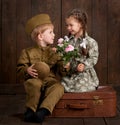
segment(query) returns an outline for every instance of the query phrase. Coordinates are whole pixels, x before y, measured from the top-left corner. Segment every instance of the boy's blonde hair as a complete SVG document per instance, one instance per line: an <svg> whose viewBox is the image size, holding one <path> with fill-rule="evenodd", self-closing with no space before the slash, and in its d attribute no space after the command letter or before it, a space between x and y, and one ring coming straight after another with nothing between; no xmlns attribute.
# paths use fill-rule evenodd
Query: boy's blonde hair
<svg viewBox="0 0 120 125"><path fill-rule="evenodd" d="M54 28L53 24L44 24L39 26L38 26L33 30L31 34L31 38L33 41L37 41L38 40L38 36L39 34L44 32L45 31L50 28Z"/></svg>

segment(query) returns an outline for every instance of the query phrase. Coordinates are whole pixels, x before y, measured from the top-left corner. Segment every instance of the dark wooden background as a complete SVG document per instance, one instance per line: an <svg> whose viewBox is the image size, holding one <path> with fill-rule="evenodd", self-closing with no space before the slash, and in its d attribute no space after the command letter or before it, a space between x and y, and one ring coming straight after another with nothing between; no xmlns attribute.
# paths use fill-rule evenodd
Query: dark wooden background
<svg viewBox="0 0 120 125"><path fill-rule="evenodd" d="M68 11L74 8L81 8L87 11L89 17L88 20L88 32L90 36L97 40L97 41L99 45L99 51L100 53L99 60L95 68L96 68L97 73L100 80L100 85L107 84L120 84L120 13L120 0L0 0L0 84L3 85L7 84L11 85L14 84L18 84L16 76L16 64L19 56L22 49L33 45L34 43L31 41L29 39L26 35L24 29L25 24L27 20L27 19L36 14L41 13L47 13L50 15L55 26L56 42L59 37L60 37L65 35L66 33L64 19L65 16Z"/></svg>

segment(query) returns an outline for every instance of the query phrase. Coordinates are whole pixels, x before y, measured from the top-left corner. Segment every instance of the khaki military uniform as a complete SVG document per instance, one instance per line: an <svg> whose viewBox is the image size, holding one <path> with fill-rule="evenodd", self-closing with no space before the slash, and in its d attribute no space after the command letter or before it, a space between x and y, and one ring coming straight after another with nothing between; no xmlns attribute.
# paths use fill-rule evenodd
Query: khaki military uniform
<svg viewBox="0 0 120 125"><path fill-rule="evenodd" d="M64 89L63 87L56 78L55 73L56 66L57 67L61 66L61 60L57 53L53 52L51 48L49 46L44 48L36 46L31 48L25 49L23 50L18 61L17 66L17 73L18 77L25 80L24 84L27 96L26 101L26 106L30 108L34 111L38 110L36 109L42 107L43 107L47 109L52 113L54 107L59 100L63 95L64 93ZM32 78L32 77L28 75L26 71L28 67L37 62L41 62L39 61L44 62L49 65L50 69L50 74L43 80L42 80L38 78ZM42 93L40 92L44 91L44 97ZM41 97L44 100L40 102ZM62 69L61 72L62 74ZM40 103L40 105L38 104Z"/></svg>

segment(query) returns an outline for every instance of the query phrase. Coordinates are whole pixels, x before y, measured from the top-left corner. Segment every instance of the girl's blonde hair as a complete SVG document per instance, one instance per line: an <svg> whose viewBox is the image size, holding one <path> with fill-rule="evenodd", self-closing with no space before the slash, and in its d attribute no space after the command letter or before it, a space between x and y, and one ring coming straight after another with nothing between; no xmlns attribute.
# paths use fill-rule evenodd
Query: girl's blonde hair
<svg viewBox="0 0 120 125"><path fill-rule="evenodd" d="M37 41L38 36L37 38L37 36L41 33L42 33L48 29L50 28L54 28L53 24L45 24L38 26L33 30L31 34L31 38L33 41Z"/></svg>

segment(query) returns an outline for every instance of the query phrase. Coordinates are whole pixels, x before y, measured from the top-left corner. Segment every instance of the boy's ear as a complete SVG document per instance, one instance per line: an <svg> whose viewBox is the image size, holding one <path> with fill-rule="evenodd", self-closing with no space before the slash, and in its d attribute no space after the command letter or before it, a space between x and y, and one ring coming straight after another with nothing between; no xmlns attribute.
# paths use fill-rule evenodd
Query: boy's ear
<svg viewBox="0 0 120 125"><path fill-rule="evenodd" d="M42 34L40 32L37 37L39 39L37 40L42 40Z"/></svg>

